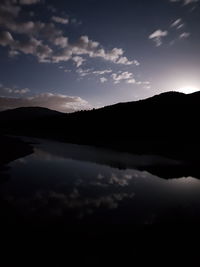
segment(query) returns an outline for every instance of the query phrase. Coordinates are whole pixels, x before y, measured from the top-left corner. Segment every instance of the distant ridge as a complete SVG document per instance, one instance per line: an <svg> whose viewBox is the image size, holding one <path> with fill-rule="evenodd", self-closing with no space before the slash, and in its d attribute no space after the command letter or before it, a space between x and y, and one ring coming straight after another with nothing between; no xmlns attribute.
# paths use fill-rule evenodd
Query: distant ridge
<svg viewBox="0 0 200 267"><path fill-rule="evenodd" d="M49 116L53 116L61 114L61 112L42 107L18 107L20 108L11 109L0 112L0 121L1 119L12 120L16 120L29 119L45 117Z"/></svg>

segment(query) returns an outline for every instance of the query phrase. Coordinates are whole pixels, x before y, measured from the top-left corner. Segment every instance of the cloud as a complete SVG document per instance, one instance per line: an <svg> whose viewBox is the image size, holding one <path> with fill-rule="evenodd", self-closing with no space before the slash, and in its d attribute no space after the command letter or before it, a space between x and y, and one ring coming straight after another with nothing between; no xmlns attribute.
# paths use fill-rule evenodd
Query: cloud
<svg viewBox="0 0 200 267"><path fill-rule="evenodd" d="M137 60L130 61L125 57L121 57L124 53L124 51L120 48L114 48L110 51L106 51L102 48L98 42L91 40L90 40L88 36L81 36L76 43L68 43L67 47L64 49L54 53L52 57L52 62L58 63L59 62L71 60L73 56L88 56L91 58L101 58L107 61L117 64L129 65L133 64L137 65L139 64ZM54 45L56 43L55 42L56 38L54 41Z"/></svg>
<svg viewBox="0 0 200 267"><path fill-rule="evenodd" d="M130 65L134 64L134 65L138 66L141 64L136 60L130 61L126 58L128 57L121 57L114 63L126 65Z"/></svg>
<svg viewBox="0 0 200 267"><path fill-rule="evenodd" d="M143 86L144 89L150 89L151 87L150 82L148 81L137 81L136 79L132 78L131 79L127 79L126 82L128 84L134 84L138 86Z"/></svg>
<svg viewBox="0 0 200 267"><path fill-rule="evenodd" d="M199 2L199 0L184 0L184 4L187 5L187 4Z"/></svg>
<svg viewBox="0 0 200 267"><path fill-rule="evenodd" d="M170 0L170 2L183 2L183 5L187 5L193 3L199 2L199 0Z"/></svg>
<svg viewBox="0 0 200 267"><path fill-rule="evenodd" d="M136 80L134 79L129 79L131 80L127 80L126 83L129 84L135 84L136 82Z"/></svg>
<svg viewBox="0 0 200 267"><path fill-rule="evenodd" d="M31 91L30 90L29 88L25 88L23 89L15 89L13 92L13 93L18 94L22 94L22 95L27 93Z"/></svg>
<svg viewBox="0 0 200 267"><path fill-rule="evenodd" d="M182 19L180 18L178 19L176 19L171 25L171 27L175 27L179 25L180 22L181 24Z"/></svg>
<svg viewBox="0 0 200 267"><path fill-rule="evenodd" d="M9 47L9 56L13 56L20 52L24 54L30 54L38 59L39 62L45 62L54 63L65 62L71 60L76 62L77 66L81 66L86 57L89 58L100 58L115 64L130 65L134 65L138 66L139 62L135 59L131 60L126 57L122 48L114 48L110 50L105 50L99 42L92 40L86 35L80 36L77 41L71 42L68 37L64 35L62 30L58 26L51 22L31 21L20 21L19 16L19 12L21 11L21 7L14 4L10 0L5 0L0 3L0 27L4 30L0 34L0 45ZM52 16L51 20L52 20L58 24L69 24L69 19L56 16ZM19 3L28 4L32 4L38 2L37 0L23 0Z"/></svg>
<svg viewBox="0 0 200 267"><path fill-rule="evenodd" d="M54 44L54 45L58 46L62 48L66 48L68 45L68 38L67 37L59 36L61 37L56 37L53 42Z"/></svg>
<svg viewBox="0 0 200 267"><path fill-rule="evenodd" d="M73 47L73 52L77 54L89 54L100 45L99 42L94 41L89 39L89 37L85 35L83 36L81 36L78 40L73 46L72 49Z"/></svg>
<svg viewBox="0 0 200 267"><path fill-rule="evenodd" d="M79 56L76 56L71 59L76 63L77 68L78 67L80 67L83 63L85 60L84 58L83 60L83 58Z"/></svg>
<svg viewBox="0 0 200 267"><path fill-rule="evenodd" d="M11 1L2 1L0 4L0 24L3 24L5 20L6 21L9 21L13 19L14 18L18 17L19 13L21 10L21 8L19 6L13 5L9 2Z"/></svg>
<svg viewBox="0 0 200 267"><path fill-rule="evenodd" d="M120 74L113 73L111 76L113 79L115 84L121 83L119 82L123 80L127 80L131 78L132 78L133 74L128 72L123 72Z"/></svg>
<svg viewBox="0 0 200 267"><path fill-rule="evenodd" d="M8 87L4 87L1 83L0 85L0 93L3 94L8 93L8 94L12 93L13 89Z"/></svg>
<svg viewBox="0 0 200 267"><path fill-rule="evenodd" d="M3 26L9 30L15 33L22 34L24 34L30 37L36 36L34 37L36 37L40 36L45 38L46 39L50 40L61 34L61 31L57 29L53 23L45 23L34 21L36 22L32 21L21 22L13 20L9 20L5 19L2 23Z"/></svg>
<svg viewBox="0 0 200 267"><path fill-rule="evenodd" d="M140 85L144 87L142 88L149 89L151 88L151 83L148 81L136 81L136 85Z"/></svg>
<svg viewBox="0 0 200 267"><path fill-rule="evenodd" d="M13 40L14 42L12 35L7 31L2 31L4 32L0 32L0 45L5 46L12 44Z"/></svg>
<svg viewBox="0 0 200 267"><path fill-rule="evenodd" d="M35 4L40 2L42 0L19 0L19 3L23 5L30 5Z"/></svg>
<svg viewBox="0 0 200 267"><path fill-rule="evenodd" d="M111 69L107 69L105 70L93 71L93 74L100 75L104 75L112 72L112 70Z"/></svg>
<svg viewBox="0 0 200 267"><path fill-rule="evenodd" d="M163 31L159 29L155 31L149 36L149 39L151 39L156 43L156 47L158 47L162 45L162 38L167 36L168 34L168 32L167 31Z"/></svg>
<svg viewBox="0 0 200 267"><path fill-rule="evenodd" d="M177 26L177 30L182 29L183 28L185 24L183 23L182 23Z"/></svg>
<svg viewBox="0 0 200 267"><path fill-rule="evenodd" d="M69 23L69 19L68 18L64 18L56 16L52 16L52 18L51 18L54 22L62 24L68 24Z"/></svg>
<svg viewBox="0 0 200 267"><path fill-rule="evenodd" d="M109 51L105 51L103 48L99 48L100 46L101 45L97 42L92 40L90 40L88 36L81 36L78 41L78 42L72 45L71 44L72 53L78 55L87 55L92 58L103 58L104 60L111 61L111 62L119 64L119 63L116 62L120 59L121 54L122 56L124 52L122 49L117 48L113 48L113 49Z"/></svg>
<svg viewBox="0 0 200 267"><path fill-rule="evenodd" d="M80 68L75 71L82 77L84 77L88 75L92 74L92 69L84 69Z"/></svg>
<svg viewBox="0 0 200 267"><path fill-rule="evenodd" d="M151 84L148 82L137 82L133 77L133 73L131 73L127 71L126 72L118 71L120 72L111 74L111 78L114 80L114 84L118 84L122 81L124 81L128 84L144 85ZM100 70L86 69L79 68L76 72L80 75L78 76L84 77L90 75L99 75L97 76L105 75L113 72L112 71L111 69ZM104 83L108 81L108 78L106 77L101 77L99 78L101 83Z"/></svg>
<svg viewBox="0 0 200 267"><path fill-rule="evenodd" d="M53 23L45 23L38 21L31 21L21 22L17 20L16 19L18 13L16 12L10 12L13 9L7 8L9 12L5 12L5 8L0 3L0 25L7 30L13 33L15 33L23 35L23 39L33 38L40 39L41 39L46 42L50 42L55 45L60 45L59 41L63 43L64 39L66 43L66 38L65 36L65 40L62 34L62 30L58 29ZM3 14L5 13L5 16L2 16L1 11L4 10ZM63 37L63 39L56 39L60 37L60 38Z"/></svg>
<svg viewBox="0 0 200 267"><path fill-rule="evenodd" d="M124 53L122 49L115 48L110 51L106 52L103 48L97 49L99 43L91 40L86 36L81 36L77 43L71 44L69 43L68 38L61 35L52 24L37 24L30 22L31 23L22 24L12 27L12 31L19 33L24 33L31 32L30 38L22 40L14 40L10 32L4 32L0 34L2 40L1 40L0 44L4 46L9 46L13 50L17 50L23 53L27 54L31 54L39 58L39 62L48 62L57 63L67 61L71 59L76 61L78 58L80 63L80 56L87 55L92 58L102 58L107 61L110 61L117 64L130 65L132 64L139 65L138 60L130 61L125 57L120 57ZM32 36L41 36L39 35L46 36L46 39L56 46L63 49L56 50L55 48L51 48L48 43L48 45L43 43L43 41L38 39ZM43 51L42 56L37 53L38 50ZM78 66L81 66L79 62Z"/></svg>
<svg viewBox="0 0 200 267"><path fill-rule="evenodd" d="M119 48L114 48L110 51L107 51L107 52L102 48L100 49L99 49L90 54L90 57L100 57L104 59L105 60L110 61L116 64L131 65L136 64L134 65L138 65L139 64L137 60L131 60L133 61L128 60L128 58L123 56L124 52L123 49Z"/></svg>
<svg viewBox="0 0 200 267"><path fill-rule="evenodd" d="M134 60L133 63L134 64L137 66L141 65L140 64L137 60Z"/></svg>
<svg viewBox="0 0 200 267"><path fill-rule="evenodd" d="M14 40L13 37L10 32L6 31L2 31L4 32L0 32L0 45L4 46L8 46L10 47L9 56L13 56L18 55L20 51L21 52L25 54L30 54L35 56L38 58L39 62L50 62L52 53L53 51L49 46L44 44L41 40L37 40L36 38L32 37L29 39L18 40Z"/></svg>
<svg viewBox="0 0 200 267"><path fill-rule="evenodd" d="M14 41L10 44L11 50L19 51L25 54L28 54L33 55L37 57L39 62L50 62L52 53L52 49L47 45L44 45L41 41L34 38L32 38L28 40Z"/></svg>
<svg viewBox="0 0 200 267"><path fill-rule="evenodd" d="M184 27L184 23L183 23L181 18L179 18L175 20L170 26L170 27L178 29L180 29Z"/></svg>
<svg viewBox="0 0 200 267"><path fill-rule="evenodd" d="M75 71L79 74L80 77L84 77L90 75L100 76L110 74L108 73L112 73L112 70L110 69L101 70L85 69L80 68ZM104 83L108 81L108 78L106 77L100 77L99 79L101 83Z"/></svg>
<svg viewBox="0 0 200 267"><path fill-rule="evenodd" d="M43 107L62 112L74 112L74 111L90 109L91 107L88 102L83 99L79 97L73 96L68 96L60 94L44 93L29 97L0 97L0 110L13 109L13 108L24 107Z"/></svg>
<svg viewBox="0 0 200 267"><path fill-rule="evenodd" d="M19 52L14 50L10 50L9 53L9 57L12 58L16 57L17 56L21 54Z"/></svg>
<svg viewBox="0 0 200 267"><path fill-rule="evenodd" d="M183 32L183 33L179 35L180 40L181 39L185 39L188 38L191 34L188 32Z"/></svg>
<svg viewBox="0 0 200 267"><path fill-rule="evenodd" d="M104 82L108 81L108 79L104 77L101 77L100 79L101 83L106 83Z"/></svg>
<svg viewBox="0 0 200 267"><path fill-rule="evenodd" d="M71 72L73 71L69 69L65 69L64 72L67 73Z"/></svg>
<svg viewBox="0 0 200 267"><path fill-rule="evenodd" d="M76 26L78 26L82 24L82 21L77 20L76 18L73 18L70 20L71 24L72 24Z"/></svg>
<svg viewBox="0 0 200 267"><path fill-rule="evenodd" d="M71 50L67 48L65 48L65 49L57 51L52 54L50 58L50 62L56 63L68 61L72 59L73 54Z"/></svg>
<svg viewBox="0 0 200 267"><path fill-rule="evenodd" d="M23 95L31 91L30 90L29 88L25 88L21 89L14 87L13 88L2 86L4 85L0 84L0 93L3 94L7 93L8 94L16 94Z"/></svg>
<svg viewBox="0 0 200 267"><path fill-rule="evenodd" d="M123 187L123 186L127 186L129 185L129 181L133 178L132 177L131 175L125 175L121 177L118 177L116 174L112 173L109 181L109 184L113 184L111 185L115 184L119 185Z"/></svg>

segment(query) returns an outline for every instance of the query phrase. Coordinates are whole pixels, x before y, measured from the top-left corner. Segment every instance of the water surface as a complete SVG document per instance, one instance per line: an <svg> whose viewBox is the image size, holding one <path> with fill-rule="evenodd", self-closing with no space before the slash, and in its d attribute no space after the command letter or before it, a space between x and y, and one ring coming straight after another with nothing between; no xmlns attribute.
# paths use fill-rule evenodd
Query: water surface
<svg viewBox="0 0 200 267"><path fill-rule="evenodd" d="M153 224L163 222L179 222L194 222L199 221L200 215L200 181L192 177L186 177L166 180L151 174L145 170L145 166L181 164L177 161L150 155L133 155L126 153L120 153L115 151L91 147L34 139L34 153L28 156L21 158L10 163L6 171L8 178L1 181L0 188L0 194L2 210L1 214L2 220L12 223L20 221L37 225L56 223L64 225L73 224L77 225L86 224Z"/></svg>

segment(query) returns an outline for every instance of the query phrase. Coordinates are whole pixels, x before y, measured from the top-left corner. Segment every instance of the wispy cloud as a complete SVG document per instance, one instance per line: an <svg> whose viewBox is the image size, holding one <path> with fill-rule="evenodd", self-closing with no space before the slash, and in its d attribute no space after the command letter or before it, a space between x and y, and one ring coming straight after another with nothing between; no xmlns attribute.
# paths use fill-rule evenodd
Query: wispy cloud
<svg viewBox="0 0 200 267"><path fill-rule="evenodd" d="M112 71L111 69L98 70L90 69L85 69L79 68L75 71L80 75L78 76L84 77L89 75L93 75L98 76L107 75L113 72ZM105 81L103 80L106 79L107 78L103 77L104 79L102 79L100 78L101 81Z"/></svg>
<svg viewBox="0 0 200 267"><path fill-rule="evenodd" d="M172 28L176 28L178 30L184 27L184 24L181 18L179 18L175 20L170 26Z"/></svg>
<svg viewBox="0 0 200 267"><path fill-rule="evenodd" d="M170 2L182 2L184 6L185 5L189 5L190 4L199 2L199 0L170 0Z"/></svg>
<svg viewBox="0 0 200 267"><path fill-rule="evenodd" d="M98 75L102 75L107 74L112 72L112 70L110 69L107 69L103 70L94 71L91 73Z"/></svg>
<svg viewBox="0 0 200 267"><path fill-rule="evenodd" d="M0 85L0 94L6 94L4 93L11 94L17 95L15 94L23 95L29 93L31 90L28 88L22 88L20 89L16 87L6 87L1 84Z"/></svg>
<svg viewBox="0 0 200 267"><path fill-rule="evenodd" d="M149 38L150 39L152 39L155 43L157 47L161 46L163 42L162 38L168 36L172 36L171 33L173 29L180 31L174 34L175 36L175 38L169 42L169 45L173 45L179 40L188 38L191 34L188 32L183 32L183 29L185 26L186 25L185 22L183 22L182 18L178 18L171 22L171 23L169 26L169 30L167 31L157 30L150 35ZM181 32L182 29L182 34Z"/></svg>
<svg viewBox="0 0 200 267"><path fill-rule="evenodd" d="M41 2L41 0L19 0L19 3L23 5L30 5L35 4ZM15 2L14 0L13 2Z"/></svg>
<svg viewBox="0 0 200 267"><path fill-rule="evenodd" d="M125 80L127 80L133 77L133 74L129 72L125 71L127 72L123 72L120 74L113 73L111 76L114 81L115 85L116 84L120 83L120 81Z"/></svg>
<svg viewBox="0 0 200 267"><path fill-rule="evenodd" d="M64 24L68 24L69 23L69 19L68 18L64 18L56 16L52 16L52 20L57 23Z"/></svg>
<svg viewBox="0 0 200 267"><path fill-rule="evenodd" d="M180 34L179 37L181 39L187 39L191 34L188 32L184 32Z"/></svg>
<svg viewBox="0 0 200 267"><path fill-rule="evenodd" d="M153 32L153 33L149 35L149 39L152 39L155 43L157 48L158 47L162 45L162 38L167 36L168 35L168 31L163 31L159 29Z"/></svg>
<svg viewBox="0 0 200 267"><path fill-rule="evenodd" d="M80 68L75 71L80 75L78 76L84 77L88 75L91 75L93 70L94 69L84 69Z"/></svg>
<svg viewBox="0 0 200 267"><path fill-rule="evenodd" d="M129 79L131 80L127 80L126 83L129 84L135 84L136 82L136 80L134 79Z"/></svg>

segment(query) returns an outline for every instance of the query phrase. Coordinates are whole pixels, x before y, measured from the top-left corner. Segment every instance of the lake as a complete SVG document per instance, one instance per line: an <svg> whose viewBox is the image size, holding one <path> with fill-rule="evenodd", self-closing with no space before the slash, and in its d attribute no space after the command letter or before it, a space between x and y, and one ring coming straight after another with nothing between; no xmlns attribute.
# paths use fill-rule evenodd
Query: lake
<svg viewBox="0 0 200 267"><path fill-rule="evenodd" d="M200 222L200 181L193 177L188 177L165 179L152 174L148 171L153 166L177 166L181 162L151 155L134 155L100 148L36 139L26 139L33 143L34 153L28 156L16 160L10 163L4 173L6 177L0 182L1 216L1 221L13 225L19 222L34 226L53 225L65 227L69 225L94 225L98 224L107 225L131 224L138 225L149 225L161 223Z"/></svg>

